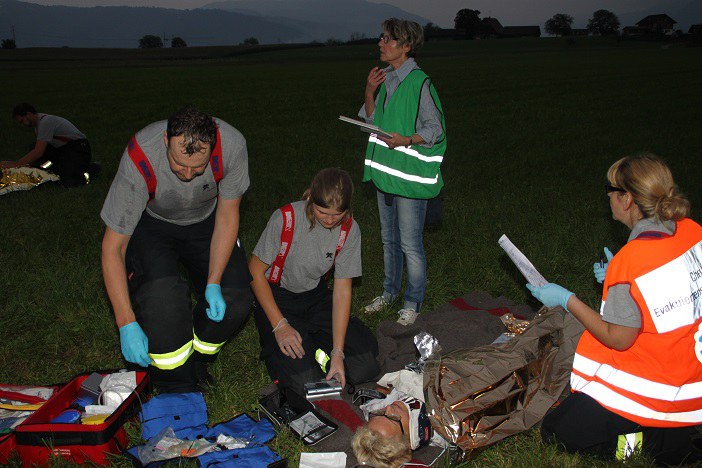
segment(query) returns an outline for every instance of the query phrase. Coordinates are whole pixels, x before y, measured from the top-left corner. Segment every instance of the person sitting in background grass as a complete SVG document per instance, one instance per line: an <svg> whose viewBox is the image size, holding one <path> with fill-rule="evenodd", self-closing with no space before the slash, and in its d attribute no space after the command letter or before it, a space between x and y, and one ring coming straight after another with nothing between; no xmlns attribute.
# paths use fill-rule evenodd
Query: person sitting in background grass
<svg viewBox="0 0 702 468"><path fill-rule="evenodd" d="M15 168L27 166L45 169L59 176L62 184L67 187L80 186L89 182L89 172L98 173L98 167L90 165L92 155L90 145L85 135L74 125L64 118L53 115L38 113L32 104L20 103L15 106L12 112L12 116L17 122L26 127L34 128L36 135L36 141L30 151L16 161L0 161L0 168Z"/></svg>
<svg viewBox="0 0 702 468"><path fill-rule="evenodd" d="M245 252L238 240L240 202L249 185L247 146L243 135L232 126L193 107L186 107L165 120L150 124L134 135L126 148L102 209L101 216L106 225L102 246L102 264L104 280L119 330L122 353L127 361L148 368L151 380L161 393L193 392L212 379L207 370L208 363L214 361L227 340L245 324L252 300ZM187 270L197 298L197 303L193 309L189 284L181 278L181 264Z"/></svg>
<svg viewBox="0 0 702 468"><path fill-rule="evenodd" d="M398 311L398 323L405 325L412 324L420 312L426 289L426 261L423 243L423 232L428 200L438 196L443 184L440 168L446 148L446 132L442 107L432 81L418 66L414 58L423 41L423 28L415 22L392 18L383 22L383 33L379 38L380 60L390 65L383 69L375 67L369 71L365 91L365 102L357 115L390 133L391 139L371 133L366 152L363 181L372 181L377 190L377 204L379 209L384 259L384 274L383 293L364 308L367 313L380 311L392 303L399 294L402 286L403 264L407 266L407 277L403 308Z"/></svg>
<svg viewBox="0 0 702 468"><path fill-rule="evenodd" d="M353 278L361 276L361 232L352 215L353 184L347 172L329 167L321 171L314 177L302 200L294 202L273 213L253 252L248 266L253 279L251 285L257 301L253 311L260 338L261 354L271 378L301 394L305 383L316 381L324 377L316 358L318 348L330 357L326 379L336 378L343 387L348 381L355 383L370 380L380 372L377 360L378 346L375 336L359 319L350 316ZM326 275L333 268L333 293L327 286Z"/></svg>
<svg viewBox="0 0 702 468"><path fill-rule="evenodd" d="M534 296L548 307L561 306L575 316L586 328L577 346L571 377L572 394L545 416L541 430L544 441L560 443L568 452L582 452L609 458L625 459L637 448L660 464L691 463L702 459L699 451L695 452L691 439L692 426L702 424L702 227L690 219L690 202L679 192L667 165L656 156L645 154L621 158L608 169L606 190L614 219L623 223L631 230L628 242L604 267L595 264L595 274L599 281L604 281L600 313L596 312L563 287L550 283L542 287L526 284Z"/></svg>

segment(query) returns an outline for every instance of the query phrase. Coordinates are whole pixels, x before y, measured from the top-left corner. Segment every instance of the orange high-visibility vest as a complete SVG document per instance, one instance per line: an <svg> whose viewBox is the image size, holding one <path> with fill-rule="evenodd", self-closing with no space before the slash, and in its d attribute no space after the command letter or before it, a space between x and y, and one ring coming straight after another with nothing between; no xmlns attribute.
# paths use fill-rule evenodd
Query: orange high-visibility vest
<svg viewBox="0 0 702 468"><path fill-rule="evenodd" d="M641 310L642 326L639 336L628 350L620 351L608 348L587 331L582 335L576 350L571 377L571 388L589 395L606 408L638 424L651 427L675 427L702 424L702 308L702 227L690 219L678 220L674 235L657 232L644 232L624 246L610 262L603 287L602 311L606 302L609 287L620 284L629 284L631 296Z"/></svg>

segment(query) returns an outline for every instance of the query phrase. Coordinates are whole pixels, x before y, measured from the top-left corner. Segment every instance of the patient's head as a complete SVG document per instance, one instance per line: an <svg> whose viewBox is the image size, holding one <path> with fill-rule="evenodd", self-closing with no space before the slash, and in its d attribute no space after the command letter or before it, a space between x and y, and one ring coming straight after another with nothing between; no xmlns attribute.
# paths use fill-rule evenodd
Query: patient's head
<svg viewBox="0 0 702 468"><path fill-rule="evenodd" d="M399 400L384 408L370 413L368 423L357 431L352 442L353 451L358 461L370 464L377 468L396 468L411 459L409 432L409 411L406 405Z"/></svg>

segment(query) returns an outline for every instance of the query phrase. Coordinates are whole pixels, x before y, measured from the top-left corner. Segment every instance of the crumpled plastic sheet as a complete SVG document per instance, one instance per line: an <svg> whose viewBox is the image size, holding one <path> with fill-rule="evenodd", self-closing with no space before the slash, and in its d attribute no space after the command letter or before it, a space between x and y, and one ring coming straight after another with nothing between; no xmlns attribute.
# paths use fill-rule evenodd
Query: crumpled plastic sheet
<svg viewBox="0 0 702 468"><path fill-rule="evenodd" d="M414 336L414 342L417 349L419 351L420 357L417 361L410 363L405 366L406 369L421 374L424 368L425 362L430 359L438 359L441 351L441 347L439 344L437 339L429 333L423 331Z"/></svg>
<svg viewBox="0 0 702 468"><path fill-rule="evenodd" d="M31 189L45 182L55 182L61 180L58 176L42 169L26 167L2 169L0 179L0 196L14 191L27 190Z"/></svg>

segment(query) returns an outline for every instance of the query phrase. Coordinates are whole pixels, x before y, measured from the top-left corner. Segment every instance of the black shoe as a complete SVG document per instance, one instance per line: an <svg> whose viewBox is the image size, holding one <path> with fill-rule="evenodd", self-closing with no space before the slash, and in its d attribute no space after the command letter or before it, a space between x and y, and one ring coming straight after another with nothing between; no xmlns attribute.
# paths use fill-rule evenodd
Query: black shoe
<svg viewBox="0 0 702 468"><path fill-rule="evenodd" d="M214 384L215 381L213 376L209 373L208 368L208 363L199 361L195 362L195 373L197 381L197 389L203 393L206 393L207 389Z"/></svg>
<svg viewBox="0 0 702 468"><path fill-rule="evenodd" d="M97 179L97 178L101 172L101 164L98 162L90 162L88 166L87 174L88 174L86 178L88 183L93 180Z"/></svg>

